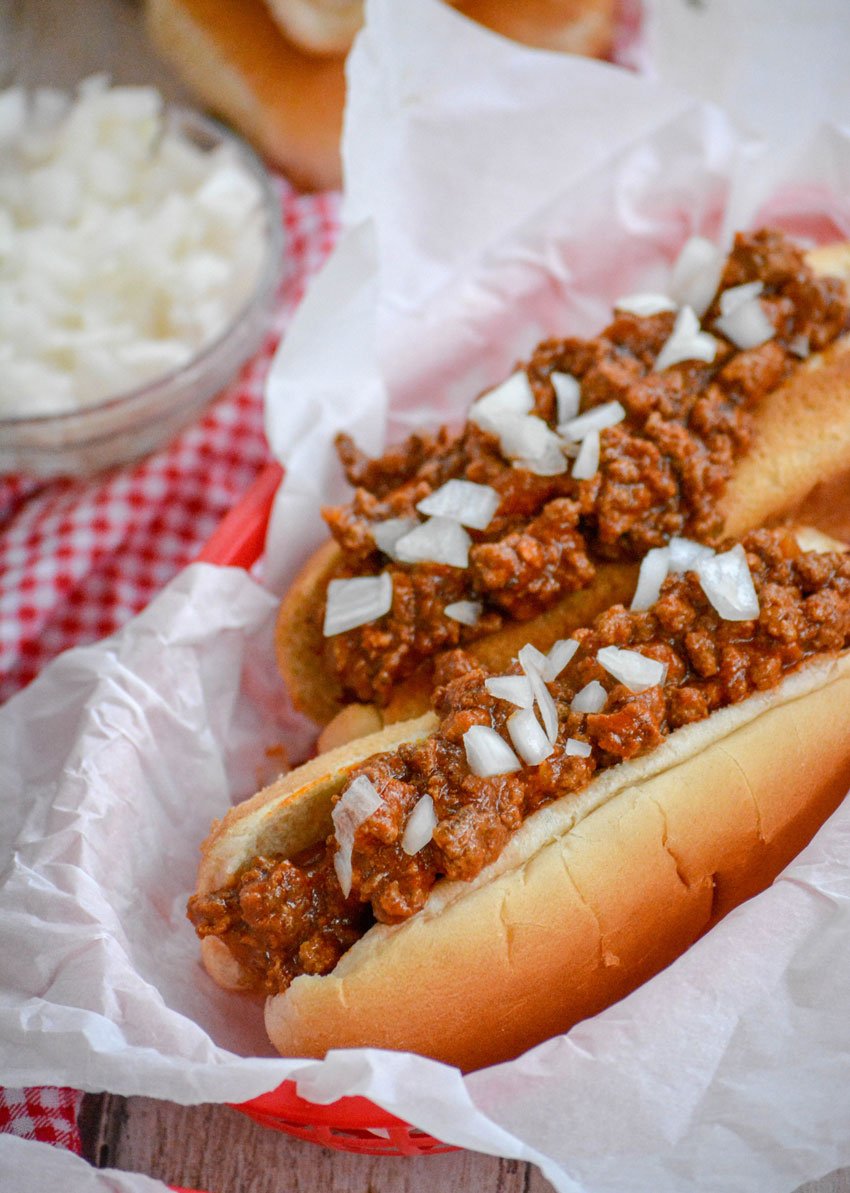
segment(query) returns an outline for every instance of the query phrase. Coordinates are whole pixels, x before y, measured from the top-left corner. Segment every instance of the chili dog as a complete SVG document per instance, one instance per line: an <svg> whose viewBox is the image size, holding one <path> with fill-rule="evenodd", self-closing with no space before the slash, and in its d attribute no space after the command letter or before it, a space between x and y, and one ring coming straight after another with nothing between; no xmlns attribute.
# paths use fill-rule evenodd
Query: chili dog
<svg viewBox="0 0 850 1193"><path fill-rule="evenodd" d="M850 276L848 245L803 253L776 231L739 235L725 263L706 242L690 242L674 270L671 289L679 302L657 295L632 296L617 303L614 320L597 340L546 340L510 379L475 402L463 429L416 436L372 462L342 437L339 451L356 495L350 505L323 511L334 537L309 560L281 605L276 640L278 663L296 705L322 725L340 716L321 740L328 746L427 709L434 658L460 645L492 668L501 667L528 640L543 650L602 609L632 596L640 555L682 534L710 544L774 521L794 510L817 485L833 481L850 467L850 342L845 277ZM368 593L365 605L346 582L354 577ZM328 594L354 601L329 608Z"/></svg>
<svg viewBox="0 0 850 1193"><path fill-rule="evenodd" d="M200 934L205 967L221 985L266 995L265 1022L272 1042L285 1055L321 1056L329 1047L374 1046L417 1051L468 1070L507 1059L612 1004L669 963L734 907L768 885L836 807L850 784L850 558L839 550L804 550L788 529L760 530L717 552L686 539L645 557L633 609L615 606L543 654L529 644L503 675L494 675L464 651L451 653L438 664L435 712L322 755L228 814L207 839L189 915Z"/></svg>

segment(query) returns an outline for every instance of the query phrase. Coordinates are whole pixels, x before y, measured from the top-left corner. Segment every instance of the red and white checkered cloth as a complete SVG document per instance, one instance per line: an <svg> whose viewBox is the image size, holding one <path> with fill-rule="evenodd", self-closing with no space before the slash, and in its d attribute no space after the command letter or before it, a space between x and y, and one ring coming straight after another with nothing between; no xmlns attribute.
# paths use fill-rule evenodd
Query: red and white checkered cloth
<svg viewBox="0 0 850 1193"><path fill-rule="evenodd" d="M262 386L274 349L310 278L328 255L338 232L339 199L336 194L299 195L279 180L285 235L285 265L273 327L262 348L201 418L155 455L87 481L38 481L17 476L0 477L0 704L33 679L49 660L71 646L95 641L113 632L144 607L166 582L194 558L223 517L237 502L270 457L263 431ZM69 1089L0 1089L0 1130L80 1150L76 1121L80 1095Z"/></svg>

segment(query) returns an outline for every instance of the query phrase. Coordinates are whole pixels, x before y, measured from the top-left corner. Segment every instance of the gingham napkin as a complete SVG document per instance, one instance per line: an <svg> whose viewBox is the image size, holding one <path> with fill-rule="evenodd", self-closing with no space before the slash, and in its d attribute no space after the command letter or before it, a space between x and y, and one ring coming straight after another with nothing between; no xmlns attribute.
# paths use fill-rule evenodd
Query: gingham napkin
<svg viewBox="0 0 850 1193"><path fill-rule="evenodd" d="M156 455L91 480L40 482L18 476L0 477L0 704L32 679L60 651L107 636L142 609L173 575L192 559L270 458L263 432L262 386L272 353L311 276L327 257L338 232L339 202L337 194L298 195L282 179L278 183L285 229L285 265L273 326L262 348L201 418ZM77 1116L81 1095L70 1089L0 1089L0 1131L80 1150Z"/></svg>

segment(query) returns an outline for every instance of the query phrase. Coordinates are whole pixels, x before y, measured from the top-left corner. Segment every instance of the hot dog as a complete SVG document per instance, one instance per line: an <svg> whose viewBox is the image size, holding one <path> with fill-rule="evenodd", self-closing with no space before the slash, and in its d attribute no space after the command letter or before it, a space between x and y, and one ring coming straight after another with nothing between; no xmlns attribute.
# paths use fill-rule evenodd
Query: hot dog
<svg viewBox="0 0 850 1193"><path fill-rule="evenodd" d="M506 1059L613 1003L664 967L735 906L766 887L836 807L850 783L850 557L837 550L804 550L788 529L760 530L717 551L681 541L663 556L642 567L640 608L613 607L544 655L527 646L505 675L495 676L462 651L440 661L434 713L321 756L227 815L206 841L191 911L209 973L223 985L266 995L265 1022L274 1045L285 1055L321 1056L330 1047L367 1045L417 1051L468 1070Z"/></svg>
<svg viewBox="0 0 850 1193"><path fill-rule="evenodd" d="M671 287L680 305L648 295L619 302L611 325L596 340L547 340L509 380L474 403L465 428L412 438L377 461L368 461L345 439L339 448L356 495L350 505L324 512L334 537L310 559L282 603L277 630L278 662L296 705L323 726L346 709L324 744L420 713L427 705L435 656L458 645L498 669L528 640L543 649L599 611L632 595L639 556L681 534L709 543L777 520L795 509L815 487L844 473L850 465L850 342L845 333L848 305L842 277L850 274L847 245L804 255L777 232L764 231L739 237L725 265L705 256L689 276L687 252L673 271ZM365 575L393 581L364 623L340 630L324 621L330 582ZM598 421L599 466L585 460L594 432L581 436L588 419ZM701 331L686 309L691 301L703 312ZM560 454L556 426L566 444L572 460ZM392 535L405 527L420 541ZM435 526L444 530L430 542L426 532Z"/></svg>

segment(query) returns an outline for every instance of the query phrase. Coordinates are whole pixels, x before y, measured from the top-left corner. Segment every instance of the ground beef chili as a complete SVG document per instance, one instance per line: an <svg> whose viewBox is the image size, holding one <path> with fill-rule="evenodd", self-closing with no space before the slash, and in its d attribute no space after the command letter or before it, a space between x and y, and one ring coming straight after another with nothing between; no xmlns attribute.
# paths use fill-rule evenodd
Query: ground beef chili
<svg viewBox="0 0 850 1193"><path fill-rule="evenodd" d="M327 973L345 950L374 920L400 922L421 908L438 877L469 880L498 855L512 832L538 807L585 788L597 771L651 750L673 730L774 685L809 656L840 651L850 646L850 556L802 552L787 531L758 531L743 540L760 608L757 621L723 621L708 601L694 572L668 577L654 606L642 613L615 606L572 635L581 645L571 661L549 688L558 709L559 729L554 752L541 764L491 778L476 778L468 766L462 737L472 725L490 726L507 738L506 721L517 709L485 690L486 670L460 649L441 659L434 705L441 719L439 729L425 740L366 760L351 776L367 776L381 796L382 806L356 832L353 853L353 884L350 898L343 898L333 867L334 837L305 858L253 858L226 888L191 900L188 912L200 936L217 935L227 943L257 988L271 994L283 990L297 973ZM635 650L667 665L665 683L636 694L612 678L595 659L606 645ZM400 848L406 821L420 797L430 794L438 820L431 841L411 857ZM594 679L608 694L603 708L591 715L570 710L574 694ZM587 758L565 753L567 738L591 744Z"/></svg>
<svg viewBox="0 0 850 1193"><path fill-rule="evenodd" d="M385 703L393 686L435 655L496 631L506 617L521 621L534 617L563 595L593 582L595 559L634 560L680 533L712 544L718 531L717 504L735 461L749 445L751 408L786 377L802 352L822 349L839 335L848 322L848 300L840 280L815 277L801 251L777 231L765 230L737 237L717 291L759 280L763 285L760 303L777 331L774 339L746 351L738 350L713 327L720 308L715 298L702 323L718 340L717 358L710 364L690 360L655 373L653 364L675 323L672 311L644 317L620 311L598 338L546 340L523 366L535 398L534 413L554 428L557 418L552 372L569 373L581 382L581 412L616 399L626 408L626 420L602 432L600 465L594 477L577 482L568 474L545 478L514 466L502 456L497 439L470 422L458 432L443 428L435 435L415 434L374 461L363 456L346 435L338 438L339 455L355 494L350 504L323 511L327 523L343 552L339 577L390 572L396 600L385 617L326 639L326 660L348 697ZM393 563L376 548L370 527L387 518L416 516L415 504L453 477L493 486L503 499L488 529L474 532L468 569ZM445 606L461 599L479 601L485 614L474 627L462 625L445 614Z"/></svg>

